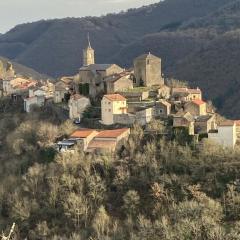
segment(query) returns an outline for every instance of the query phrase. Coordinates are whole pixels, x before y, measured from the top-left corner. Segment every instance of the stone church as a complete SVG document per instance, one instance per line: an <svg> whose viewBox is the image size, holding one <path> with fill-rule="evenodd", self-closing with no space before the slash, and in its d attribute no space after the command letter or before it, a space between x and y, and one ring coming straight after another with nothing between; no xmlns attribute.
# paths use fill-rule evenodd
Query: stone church
<svg viewBox="0 0 240 240"><path fill-rule="evenodd" d="M82 95L89 96L95 98L99 95L113 93L117 92L126 91L135 87L143 87L160 86L164 85L164 80L162 77L161 63L161 59L151 54L144 54L138 57L134 61L134 71L129 70L127 71L119 66L115 64L95 64L95 52L91 45L90 41L88 36L88 43L87 47L83 51L83 66L79 70L79 77L77 81L75 81L75 86L76 92Z"/></svg>
<svg viewBox="0 0 240 240"><path fill-rule="evenodd" d="M77 87L76 89L80 94L88 96L95 98L97 95L105 92L104 82L104 78L111 75L120 73L124 71L121 67L115 64L96 64L95 61L95 54L94 50L91 46L89 39L88 40L88 44L87 48L83 50L83 66L80 68L79 73L79 79L77 83Z"/></svg>
<svg viewBox="0 0 240 240"><path fill-rule="evenodd" d="M156 85L160 86L164 84L164 80L162 76L161 63L161 59L157 57L150 53L146 54L144 54L138 57L134 60L134 68L135 82L135 86L140 87L150 87Z"/></svg>

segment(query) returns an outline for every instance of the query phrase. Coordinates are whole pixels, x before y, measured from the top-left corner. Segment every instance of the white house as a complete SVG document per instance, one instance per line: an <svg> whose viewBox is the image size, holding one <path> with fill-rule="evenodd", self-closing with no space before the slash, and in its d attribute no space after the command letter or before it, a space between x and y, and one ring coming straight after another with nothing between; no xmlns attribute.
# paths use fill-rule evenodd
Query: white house
<svg viewBox="0 0 240 240"><path fill-rule="evenodd" d="M237 139L236 122L231 120L227 120L219 124L219 125L216 131L210 131L208 135L208 138L213 140L217 143L223 145L221 146L227 147L234 148L236 144Z"/></svg>
<svg viewBox="0 0 240 240"><path fill-rule="evenodd" d="M109 95L104 95L104 96L101 102L101 109L102 119L102 123L106 125L110 125L114 124L114 115L123 114L127 114L127 103L126 98L119 94L107 94Z"/></svg>

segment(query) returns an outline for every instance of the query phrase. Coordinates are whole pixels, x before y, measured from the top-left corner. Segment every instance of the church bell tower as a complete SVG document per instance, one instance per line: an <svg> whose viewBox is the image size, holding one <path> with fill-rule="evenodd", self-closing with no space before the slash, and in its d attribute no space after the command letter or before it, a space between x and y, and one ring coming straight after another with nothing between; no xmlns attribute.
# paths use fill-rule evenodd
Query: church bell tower
<svg viewBox="0 0 240 240"><path fill-rule="evenodd" d="M92 64L95 64L95 54L94 50L91 46L89 35L88 33L88 44L87 48L83 50L83 64L84 66L88 66Z"/></svg>

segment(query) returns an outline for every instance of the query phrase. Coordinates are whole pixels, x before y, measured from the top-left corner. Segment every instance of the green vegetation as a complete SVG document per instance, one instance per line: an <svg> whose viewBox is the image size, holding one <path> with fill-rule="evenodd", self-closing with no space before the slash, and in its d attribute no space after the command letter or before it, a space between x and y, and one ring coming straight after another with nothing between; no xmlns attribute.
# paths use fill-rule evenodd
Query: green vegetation
<svg viewBox="0 0 240 240"><path fill-rule="evenodd" d="M6 110L0 116L0 126L2 146L0 156L1 161L0 182L0 229L7 231L16 221L15 239L22 239L27 238L31 240L44 239L54 240L58 239L85 240L93 239L132 240L152 240L156 239L169 240L183 239L206 240L236 240L240 238L240 185L239 181L240 167L240 149L233 151L217 146L205 139L200 148L191 143L190 139L178 137L184 135L184 130L176 132L173 140L168 140L160 134L169 130L162 121L155 120L148 125L146 130L154 132L149 135L138 125L133 126L130 138L124 143L124 147L115 154L91 155L85 155L80 148L76 148L76 152L56 153L51 144L59 137L72 132L74 127L70 122L63 119L58 120L58 126L52 123L57 120L56 113L48 121L40 110L27 115L22 115L21 110L13 112ZM59 112L52 108L52 113Z"/></svg>

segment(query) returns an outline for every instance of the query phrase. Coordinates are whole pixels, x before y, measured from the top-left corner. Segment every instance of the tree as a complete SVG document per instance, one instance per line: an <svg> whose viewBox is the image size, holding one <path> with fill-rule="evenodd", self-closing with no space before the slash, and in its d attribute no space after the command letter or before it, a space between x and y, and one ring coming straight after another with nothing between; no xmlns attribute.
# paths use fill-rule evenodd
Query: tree
<svg viewBox="0 0 240 240"><path fill-rule="evenodd" d="M136 217L138 210L140 206L140 198L138 192L134 190L130 190L124 195L123 199L124 203L123 208L127 216L128 215L129 215L133 217Z"/></svg>

